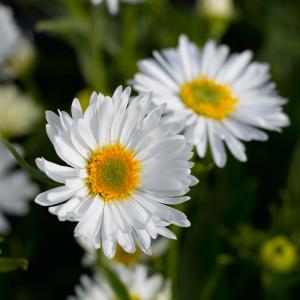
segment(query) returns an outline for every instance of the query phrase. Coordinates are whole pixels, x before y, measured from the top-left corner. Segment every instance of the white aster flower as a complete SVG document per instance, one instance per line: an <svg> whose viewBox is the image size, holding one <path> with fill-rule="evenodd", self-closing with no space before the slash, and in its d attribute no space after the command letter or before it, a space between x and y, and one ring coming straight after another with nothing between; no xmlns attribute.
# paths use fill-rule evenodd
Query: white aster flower
<svg viewBox="0 0 300 300"><path fill-rule="evenodd" d="M268 138L267 134L259 129L278 131L289 124L289 119L282 111L282 106L287 101L276 94L275 83L270 82L269 65L251 61L252 51L245 51L240 54L229 55L229 48L225 45L217 46L214 41L207 42L202 51L184 35L179 38L179 45L177 49L166 49L161 52L154 51L154 59L147 59L139 62L139 68L141 72L136 75L133 83L136 90L142 93L152 91L157 104L166 102L168 110L173 112L170 118L182 120L185 124L185 135L190 142L194 144L200 157L204 157L209 143L214 162L221 168L225 165L227 159L224 142L231 152L239 161L246 161L245 147L241 141L248 141L255 140L264 141Z"/></svg>
<svg viewBox="0 0 300 300"><path fill-rule="evenodd" d="M34 50L31 44L24 36L20 30L14 19L13 14L11 8L0 3L0 35L1 39L0 48L0 76L6 78L15 77L21 74L31 63L33 59L34 55Z"/></svg>
<svg viewBox="0 0 300 300"><path fill-rule="evenodd" d="M12 215L21 216L26 214L29 208L28 202L34 198L38 192L37 186L30 181L28 177L23 171L19 170L12 170L16 165L15 160L11 154L1 142L0 147L0 234L5 234L9 233L10 229L10 225L7 220L4 214Z"/></svg>
<svg viewBox="0 0 300 300"><path fill-rule="evenodd" d="M138 265L132 269L119 266L117 269L121 280L127 289L131 300L171 300L171 289L169 281L164 281L161 275L157 274L148 277L148 268L142 265ZM77 286L75 289L76 296L70 297L67 300L113 300L117 298L114 292L102 276L97 275L92 279L87 276L81 276L81 286Z"/></svg>
<svg viewBox="0 0 300 300"><path fill-rule="evenodd" d="M130 87L124 90L120 87L115 92L112 98L93 93L88 107L83 114L78 98L74 100L72 106L72 116L64 112L55 113L47 111L46 116L48 123L46 127L48 135L59 157L70 166L61 166L41 158L37 159L37 166L52 179L63 185L40 194L35 201L43 206L51 206L48 211L59 216L59 220L79 221L75 229L75 236L84 238L92 242L95 248L102 248L107 257L112 258L116 250L116 244L119 243L125 251L131 253L135 252L135 243L146 253L151 254L151 238L156 239L158 234L170 238L175 238L174 234L165 227L171 224L185 227L191 225L185 215L167 205L182 203L190 198L184 196L189 190L189 186L196 184L197 180L189 173L193 163L188 162L192 155L191 146L187 144L183 136L174 134L174 124L162 124L161 115L164 110L164 105L151 110L151 94L137 97L128 104L130 96Z"/></svg>
<svg viewBox="0 0 300 300"><path fill-rule="evenodd" d="M32 100L28 95L24 94L14 85L0 85L0 135L7 136L17 136L22 135L28 133L37 122L40 118L41 114L41 110Z"/></svg>
<svg viewBox="0 0 300 300"><path fill-rule="evenodd" d="M119 3L121 0L106 0L108 9L109 11L112 15L116 15L118 13L119 9ZM138 3L143 1L145 0L122 0L124 2L132 4ZM94 5L98 5L102 3L104 1L102 0L91 0L91 3Z"/></svg>

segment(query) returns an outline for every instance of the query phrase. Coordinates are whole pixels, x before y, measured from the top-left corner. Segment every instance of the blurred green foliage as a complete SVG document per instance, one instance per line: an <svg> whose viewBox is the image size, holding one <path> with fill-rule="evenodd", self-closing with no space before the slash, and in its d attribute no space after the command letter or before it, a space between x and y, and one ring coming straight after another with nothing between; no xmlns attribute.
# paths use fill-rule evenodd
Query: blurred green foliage
<svg viewBox="0 0 300 300"><path fill-rule="evenodd" d="M28 268L28 260L24 258L2 257L3 254L0 248L0 273L8 272L13 271L19 269L27 270ZM1 244L4 240L4 238L2 237L0 237L0 242Z"/></svg>

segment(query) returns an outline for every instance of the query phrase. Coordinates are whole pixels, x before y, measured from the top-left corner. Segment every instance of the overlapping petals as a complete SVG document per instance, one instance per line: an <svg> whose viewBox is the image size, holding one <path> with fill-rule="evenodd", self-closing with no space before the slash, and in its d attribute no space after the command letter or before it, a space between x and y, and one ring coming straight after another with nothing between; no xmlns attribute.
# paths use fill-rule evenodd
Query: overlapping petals
<svg viewBox="0 0 300 300"><path fill-rule="evenodd" d="M165 108L164 104L153 109L150 94L130 100L130 88L123 90L119 87L111 98L93 92L88 108L83 112L77 98L72 103L71 115L60 111L56 114L52 112L46 112L47 123L46 127L48 135L58 155L68 166L63 166L48 161L42 157L36 160L37 166L48 176L62 185L39 194L35 200L39 205L50 206L49 211L57 215L60 221L70 220L78 222L75 231L75 236L87 239L92 242L95 248L102 247L108 257L113 257L118 242L126 252L134 253L136 244L146 253L151 254L151 238L156 239L159 234L169 238L175 238L175 235L166 227L171 224L185 227L191 225L185 215L168 205L182 203L190 198L184 195L189 191L189 187L197 183L190 170L193 164L188 161L192 156L191 145L187 144L183 136L174 134L174 129L177 125L170 123L162 123L161 117ZM139 187L126 199L107 201L99 194L92 194L86 183L88 177L87 162L92 152L97 149L115 143L119 143L134 153L141 166L141 177Z"/></svg>
<svg viewBox="0 0 300 300"><path fill-rule="evenodd" d="M185 125L184 133L188 140L195 145L199 156L204 158L209 144L214 161L220 168L226 164L227 158L225 150L225 145L236 158L241 161L246 161L245 147L242 142L254 140L261 141L267 140L268 136L262 129L276 131L281 131L282 127L289 125L289 118L282 112L282 107L287 101L279 96L276 91L275 84L270 81L269 65L252 61L252 52L248 50L239 54L235 53L230 55L228 46L224 45L217 46L215 41L208 41L201 50L185 36L180 36L179 43L177 49L165 49L160 52L154 51L154 58L142 60L138 64L140 73L136 74L133 83L136 90L141 93L153 91L154 95L154 101L158 104L167 103L168 111L172 113L168 117L175 121L182 121ZM179 94L182 86L186 83L190 82L199 76L203 76L221 85L226 85L232 92L237 101L235 108L226 118L219 120L195 113L192 109L186 107Z"/></svg>

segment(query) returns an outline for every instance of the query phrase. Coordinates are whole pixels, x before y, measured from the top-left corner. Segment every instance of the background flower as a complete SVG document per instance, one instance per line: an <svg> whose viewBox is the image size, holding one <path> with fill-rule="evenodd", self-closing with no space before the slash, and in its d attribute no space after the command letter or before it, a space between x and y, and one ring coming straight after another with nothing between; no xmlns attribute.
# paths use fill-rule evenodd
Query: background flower
<svg viewBox="0 0 300 300"><path fill-rule="evenodd" d="M33 102L33 100L27 95L23 93L14 85L0 85L0 135L8 137L13 137L22 135L27 134L31 131L41 117L41 110L39 106Z"/></svg>
<svg viewBox="0 0 300 300"><path fill-rule="evenodd" d="M288 272L292 271L295 267L298 261L298 256L296 247L284 236L278 236L266 241L261 248L261 259L263 264L268 268L276 272Z"/></svg>
<svg viewBox="0 0 300 300"><path fill-rule="evenodd" d="M162 277L158 274L148 276L148 270L144 265L139 265L131 269L118 266L117 268L120 278L128 289L131 300L171 300L170 293L170 285L166 282L164 282ZM69 297L68 300L96 300L100 299L107 300L112 300L115 296L113 291L102 276L96 275L93 280L86 276L82 276L80 281L82 286L77 286L75 289L76 293L76 297Z"/></svg>
<svg viewBox="0 0 300 300"><path fill-rule="evenodd" d="M234 10L233 1L231 0L201 0L200 3L202 13L208 15L208 16L224 18L229 18L233 16Z"/></svg>
<svg viewBox="0 0 300 300"><path fill-rule="evenodd" d="M29 40L25 38L14 19L13 12L11 8L0 3L0 34L1 38L0 51L0 77L5 78L13 78L18 76L24 73L28 68L32 62L34 57L34 49Z"/></svg>
<svg viewBox="0 0 300 300"><path fill-rule="evenodd" d="M16 161L10 153L2 143L0 145L0 191L1 189L0 198L0 234L5 234L10 233L11 227L4 214L20 216L24 215L28 212L29 208L29 202L35 197L38 192L38 188L35 184L31 182L27 175L23 171L19 170L12 170L16 165Z"/></svg>
<svg viewBox="0 0 300 300"><path fill-rule="evenodd" d="M187 139L196 146L197 152L200 157L204 157L209 144L215 164L223 168L227 160L224 143L237 160L246 161L245 147L240 141L248 141L255 140L264 141L269 137L261 129L281 131L281 127L289 126L289 119L282 111L281 105L286 104L286 100L277 95L274 84L270 82L268 65L255 62L251 62L252 52L247 50L240 54L229 55L229 48L225 45L217 46L214 41L208 41L202 50L198 49L196 45L188 40L186 36L182 35L179 40L179 46L175 49L167 49L160 52L154 51L154 59L141 60L138 64L141 73L135 74L134 86L139 93L153 91L157 103L167 103L168 108L171 113L168 117L174 120L183 120L185 127L184 133Z"/></svg>
<svg viewBox="0 0 300 300"><path fill-rule="evenodd" d="M120 0L106 0L108 9L111 14L114 15L118 13L119 9L119 4ZM124 2L130 3L132 4L141 2L144 0L121 0ZM102 0L91 0L91 3L94 5L98 5L102 3L104 1Z"/></svg>

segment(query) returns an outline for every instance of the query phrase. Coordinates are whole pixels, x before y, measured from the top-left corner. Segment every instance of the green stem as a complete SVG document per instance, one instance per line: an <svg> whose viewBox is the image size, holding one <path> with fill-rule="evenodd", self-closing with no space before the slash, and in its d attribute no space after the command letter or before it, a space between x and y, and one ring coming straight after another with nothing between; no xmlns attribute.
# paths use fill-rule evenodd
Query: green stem
<svg viewBox="0 0 300 300"><path fill-rule="evenodd" d="M30 176L39 181L53 186L57 186L57 184L46 176L45 174L33 167L28 164L17 151L13 146L12 144L11 144L5 139L1 137L0 136L0 141L3 142L8 149L15 158L19 164Z"/></svg>
<svg viewBox="0 0 300 300"><path fill-rule="evenodd" d="M172 230L177 237L177 241L170 241L170 246L167 259L168 263L168 268L167 272L168 278L172 279L172 292L173 298L171 299L175 300L178 299L179 292L178 292L180 288L179 275L178 277L179 271L179 254L180 240L182 229L181 227L173 227L173 230ZM177 207L180 211L184 212L186 208L186 204L182 204Z"/></svg>
<svg viewBox="0 0 300 300"><path fill-rule="evenodd" d="M106 70L104 65L103 56L102 41L101 32L104 33L104 19L100 14L98 8L92 9L91 28L90 44L91 62L91 78L92 86L95 90L99 89L104 92L106 91Z"/></svg>
<svg viewBox="0 0 300 300"><path fill-rule="evenodd" d="M130 300L130 297L126 288L122 281L120 279L115 271L106 259L102 255L98 255L97 268L106 279L109 284L114 291L117 298L116 300Z"/></svg>
<svg viewBox="0 0 300 300"><path fill-rule="evenodd" d="M224 265L216 265L212 271L202 292L201 295L200 299L203 300L210 300L214 297L216 289L217 289L220 278L224 269Z"/></svg>
<svg viewBox="0 0 300 300"><path fill-rule="evenodd" d="M168 257L168 276L172 281L172 292L173 298L171 298L175 300L178 299L178 291L180 287L179 284L178 272L179 266L179 242L177 241L171 241L170 244L169 252ZM174 232L177 236L177 238L180 236L181 228L177 228L179 229Z"/></svg>
<svg viewBox="0 0 300 300"><path fill-rule="evenodd" d="M122 11L122 49L120 55L119 62L121 69L122 75L126 78L130 78L134 72L136 67L137 56L136 51L136 45L138 40L137 33L137 22L136 7L130 6L126 6Z"/></svg>

